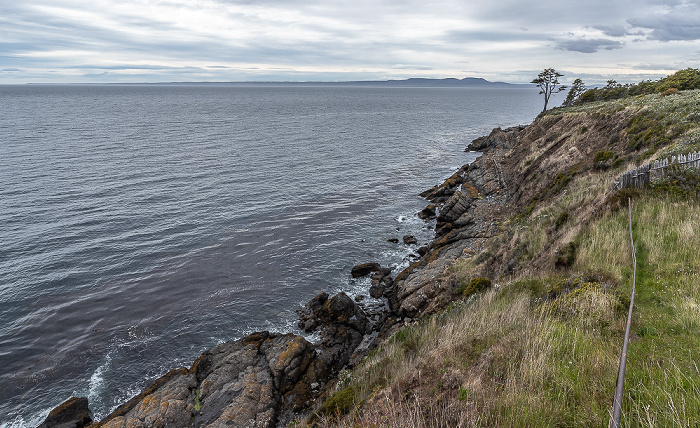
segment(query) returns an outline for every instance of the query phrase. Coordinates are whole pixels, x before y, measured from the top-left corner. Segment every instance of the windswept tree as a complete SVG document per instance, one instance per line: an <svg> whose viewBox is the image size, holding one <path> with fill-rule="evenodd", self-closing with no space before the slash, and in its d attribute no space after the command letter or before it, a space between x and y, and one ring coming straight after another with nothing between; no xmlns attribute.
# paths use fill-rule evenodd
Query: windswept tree
<svg viewBox="0 0 700 428"><path fill-rule="evenodd" d="M580 78L576 78L573 82L571 87L567 95L567 96L562 105L566 107L574 105L578 100L581 95L585 92L585 85Z"/></svg>
<svg viewBox="0 0 700 428"><path fill-rule="evenodd" d="M564 75L551 68L548 68L539 73L537 78L531 82L540 88L540 94L543 94L545 99L543 113L547 110L549 100L552 94L560 92L567 88L563 85L559 85L559 78Z"/></svg>

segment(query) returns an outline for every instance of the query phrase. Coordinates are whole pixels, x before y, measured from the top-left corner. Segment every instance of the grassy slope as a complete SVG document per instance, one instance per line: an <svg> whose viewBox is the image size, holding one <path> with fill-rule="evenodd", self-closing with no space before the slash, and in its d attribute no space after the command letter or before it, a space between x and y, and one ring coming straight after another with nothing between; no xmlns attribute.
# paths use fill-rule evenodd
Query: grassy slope
<svg viewBox="0 0 700 428"><path fill-rule="evenodd" d="M529 206L502 225L503 235L493 238L481 254L456 260L451 273L463 282L489 272L497 287L455 303L448 311L404 328L353 371L340 376L336 394L322 407L317 424L332 426L402 426L413 427L504 426L607 426L619 359L631 284L630 249L625 196L633 196L634 231L639 267L632 340L629 348L622 426L695 426L700 424L700 292L700 205L696 196L698 177L678 172L678 176L638 192L610 193L611 180L629 167L630 162L699 148L700 140L699 119L700 91L690 91L667 97L656 95L556 110L547 114L574 121L580 134L613 117L626 128L626 136L598 166L568 177L555 193L529 202ZM498 255L516 251L523 268L505 277L491 263ZM577 251L566 267L555 267L556 250L569 245ZM523 169L540 155L534 143L522 157ZM576 144L593 144L583 137Z"/></svg>

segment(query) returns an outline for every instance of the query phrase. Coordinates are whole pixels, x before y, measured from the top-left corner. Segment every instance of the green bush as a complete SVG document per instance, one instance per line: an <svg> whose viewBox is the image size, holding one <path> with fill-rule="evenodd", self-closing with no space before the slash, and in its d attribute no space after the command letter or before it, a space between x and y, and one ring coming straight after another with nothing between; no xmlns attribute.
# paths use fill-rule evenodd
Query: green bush
<svg viewBox="0 0 700 428"><path fill-rule="evenodd" d="M324 402L317 412L317 415L328 416L339 416L347 414L354 407L357 394L356 388L351 386L333 394Z"/></svg>
<svg viewBox="0 0 700 428"><path fill-rule="evenodd" d="M614 155L614 152L610 151L600 151L595 154L593 161L597 163L604 162L609 161L607 160L613 159Z"/></svg>
<svg viewBox="0 0 700 428"><path fill-rule="evenodd" d="M458 288L458 292L463 293L464 297L468 297L479 292L483 291L491 286L491 281L486 278L478 277L480 278L473 278L468 284L464 284Z"/></svg>

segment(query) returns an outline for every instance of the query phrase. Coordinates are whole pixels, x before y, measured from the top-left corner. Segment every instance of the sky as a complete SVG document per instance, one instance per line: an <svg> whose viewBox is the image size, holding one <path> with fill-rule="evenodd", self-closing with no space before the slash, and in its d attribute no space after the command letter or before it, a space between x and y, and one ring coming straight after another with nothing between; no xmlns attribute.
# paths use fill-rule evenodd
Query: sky
<svg viewBox="0 0 700 428"><path fill-rule="evenodd" d="M342 81L403 79L413 77L438 78L476 77L513 83L529 83L542 69L553 68L564 74L562 84L580 77L588 86L603 85L611 78L622 84L664 77L682 68L700 68L700 0L540 0L534 1L494 0L131 0L0 0L0 84L239 81Z"/></svg>

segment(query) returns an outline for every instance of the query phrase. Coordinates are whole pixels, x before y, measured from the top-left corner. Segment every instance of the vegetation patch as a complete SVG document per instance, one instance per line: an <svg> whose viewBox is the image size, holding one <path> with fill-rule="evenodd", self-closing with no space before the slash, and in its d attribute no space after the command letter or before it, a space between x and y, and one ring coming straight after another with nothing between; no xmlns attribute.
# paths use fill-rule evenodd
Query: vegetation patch
<svg viewBox="0 0 700 428"><path fill-rule="evenodd" d="M356 403L355 400L357 396L357 391L355 387L349 386L331 395L323 404L316 413L317 416L332 417L339 417L348 414L354 407Z"/></svg>
<svg viewBox="0 0 700 428"><path fill-rule="evenodd" d="M559 248L556 252L554 258L554 265L557 267L567 267L572 266L575 260L576 256L577 245L573 242L569 242L569 243Z"/></svg>
<svg viewBox="0 0 700 428"><path fill-rule="evenodd" d="M483 291L490 287L491 287L491 282L488 278L484 278L480 277L471 279L468 283L464 283L458 287L457 291L465 297L468 297L472 295Z"/></svg>

